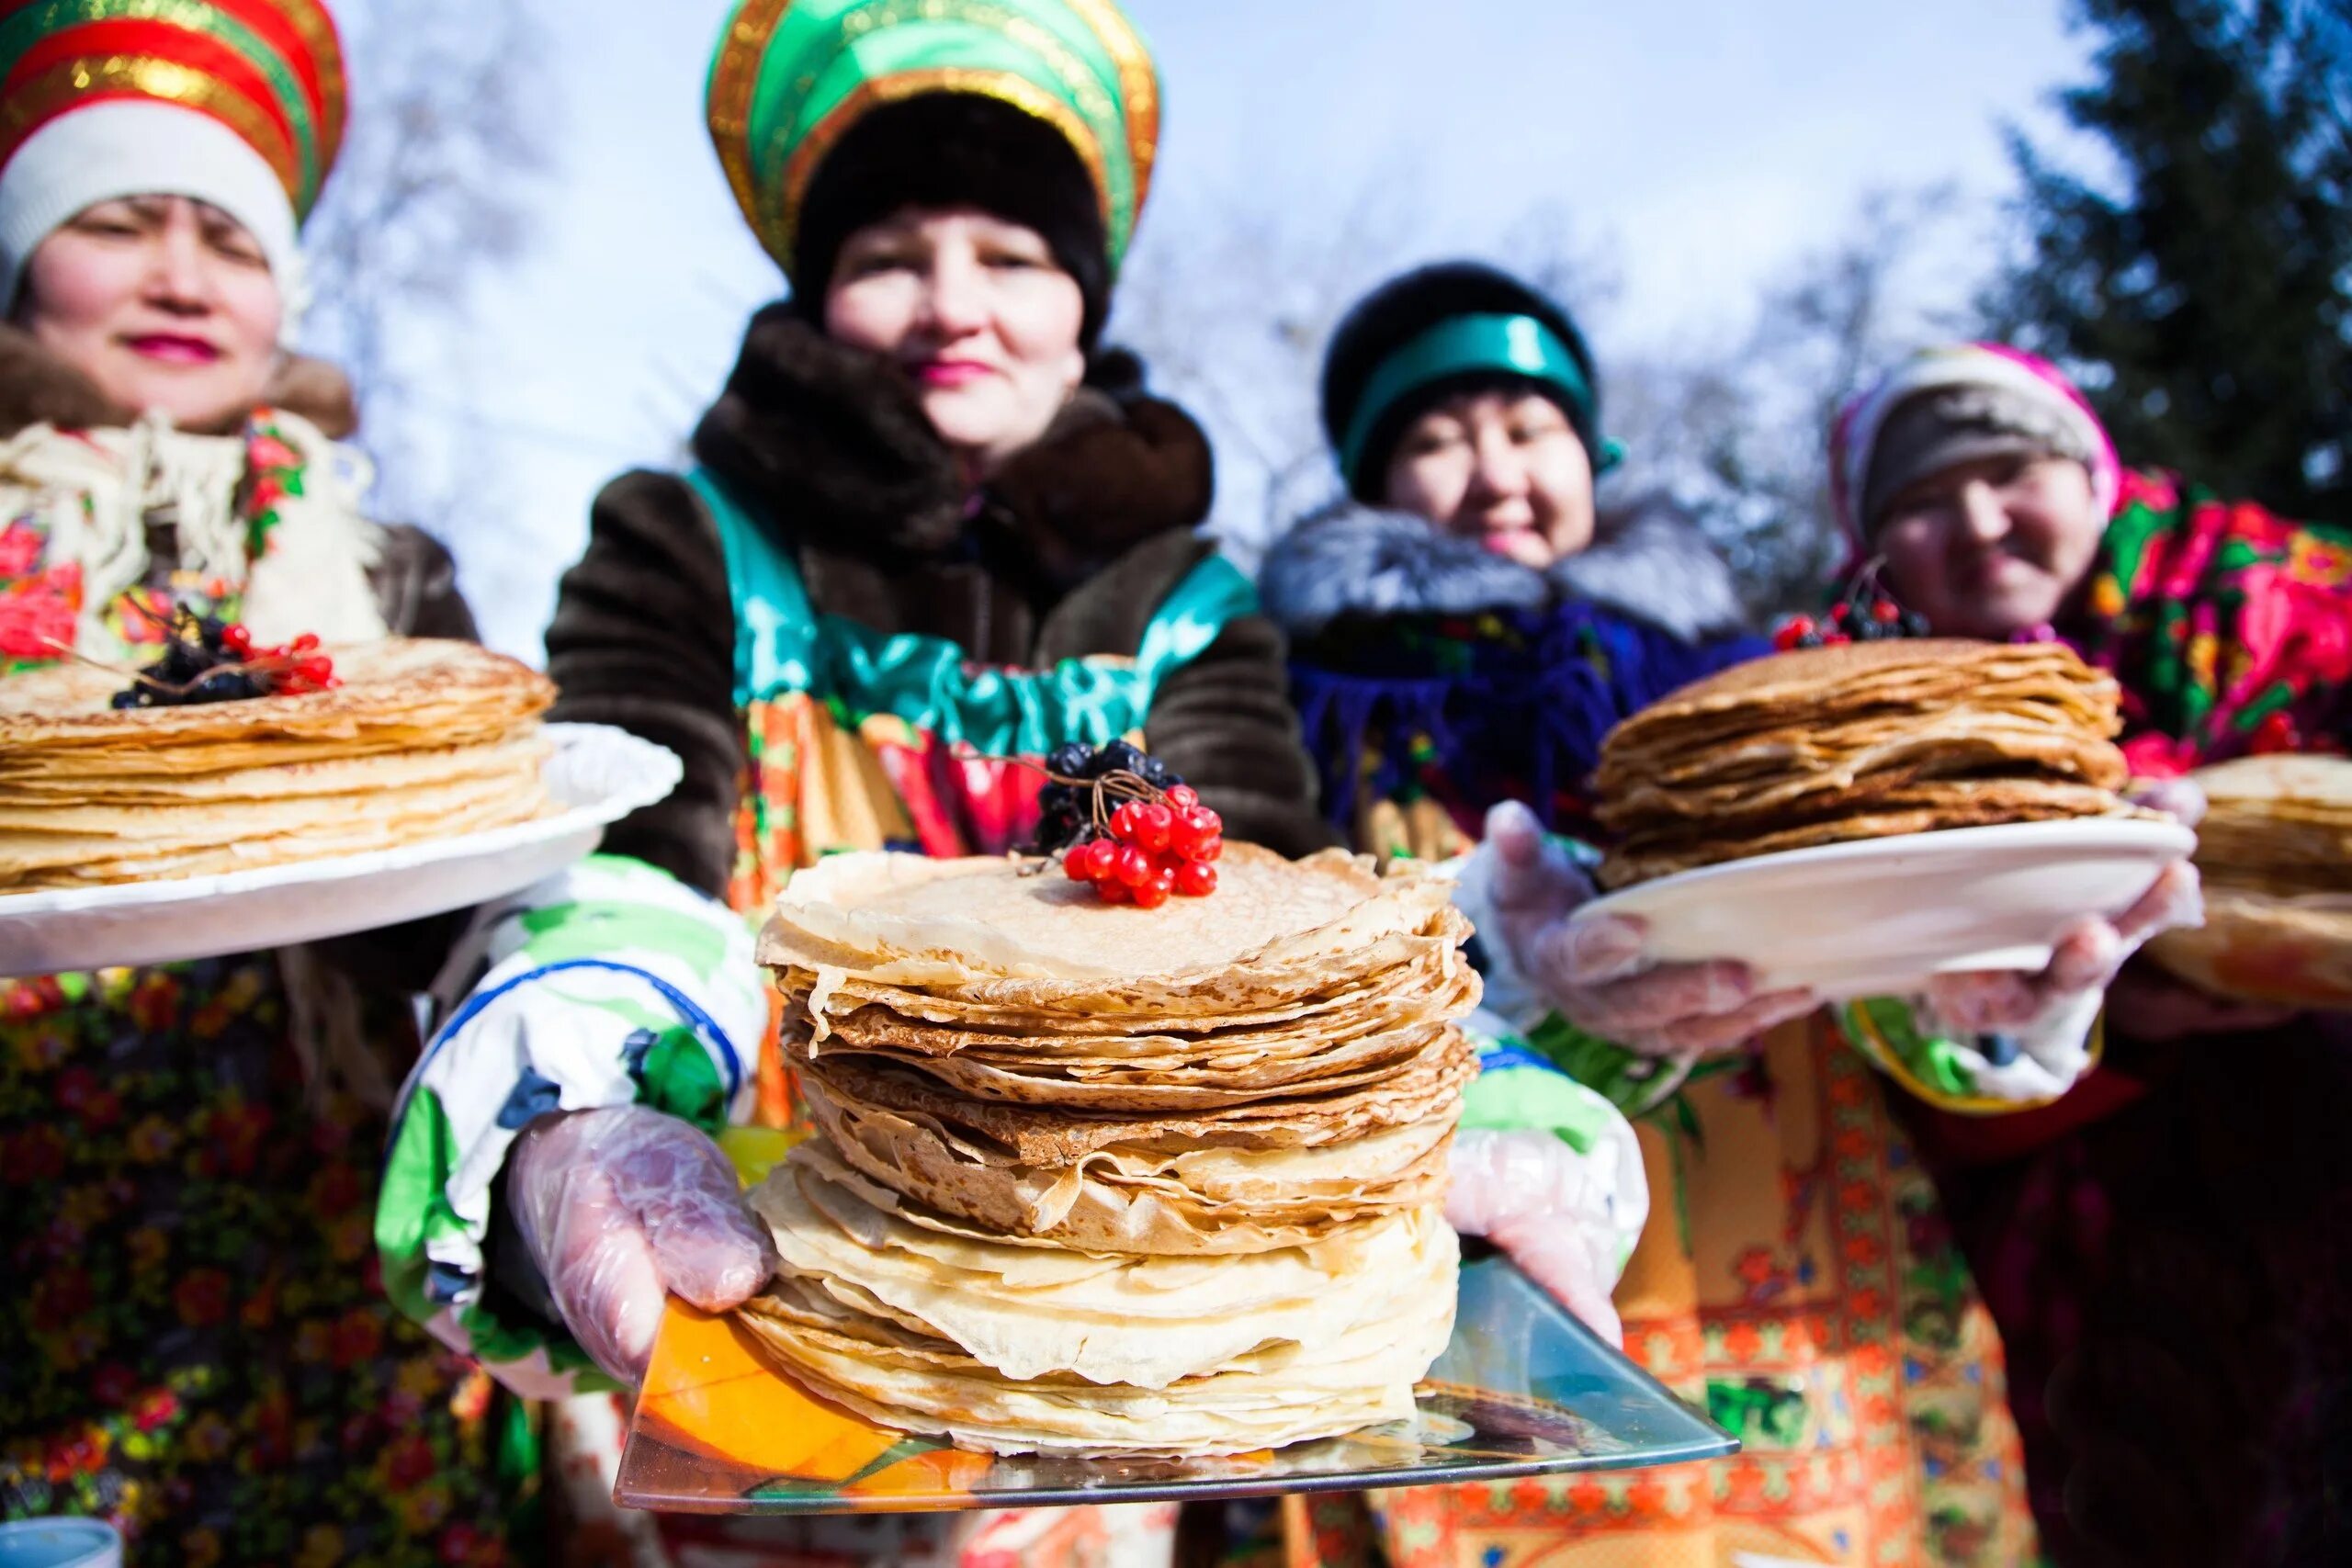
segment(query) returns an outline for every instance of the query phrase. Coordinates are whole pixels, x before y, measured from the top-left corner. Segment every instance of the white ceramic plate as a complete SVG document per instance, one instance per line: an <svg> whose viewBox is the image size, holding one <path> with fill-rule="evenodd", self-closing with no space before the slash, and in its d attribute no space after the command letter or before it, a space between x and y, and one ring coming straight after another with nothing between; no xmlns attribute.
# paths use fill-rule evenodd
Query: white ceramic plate
<svg viewBox="0 0 2352 1568"><path fill-rule="evenodd" d="M555 747L542 775L560 811L549 817L463 836L365 853L185 878L0 896L0 976L31 976L119 965L154 964L266 949L370 930L464 908L519 890L593 853L607 825L671 794L683 773L673 752L615 728L557 723L545 728Z"/></svg>
<svg viewBox="0 0 2352 1568"><path fill-rule="evenodd" d="M2038 970L2049 962L2052 940L2074 918L2120 915L2147 890L2164 866L2193 852L2195 833L2172 822L2096 818L1970 828L1834 844L1709 866L1634 886L1581 907L1577 920L1610 914L1640 916L1648 925L1647 953L1657 963L1742 960L1758 972L1770 988L1808 987L1831 1000L1915 992L1934 974L1986 969Z"/></svg>

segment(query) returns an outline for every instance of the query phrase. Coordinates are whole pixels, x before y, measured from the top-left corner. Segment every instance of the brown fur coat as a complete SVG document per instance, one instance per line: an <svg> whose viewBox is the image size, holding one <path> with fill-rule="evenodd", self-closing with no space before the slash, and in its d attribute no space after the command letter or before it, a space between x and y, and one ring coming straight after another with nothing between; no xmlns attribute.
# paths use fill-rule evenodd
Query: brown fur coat
<svg viewBox="0 0 2352 1568"><path fill-rule="evenodd" d="M695 456L783 531L817 610L888 632L943 637L981 662L1036 668L1091 654L1132 655L1159 604L1212 548L1193 532L1209 507L1213 469L1204 437L1181 409L1155 399L1082 392L1042 440L1008 464L974 502L910 389L881 360L828 339L778 306L754 317L733 376L694 436ZM723 887L734 851L732 815L745 752L732 693L735 625L722 548L714 523L677 476L639 471L615 480L595 502L586 556L565 578L548 647L562 718L618 724L672 749L685 761L685 782L671 799L620 824L606 848L644 859L715 895ZM1162 685L1148 723L1153 748L1226 817L1230 833L1295 854L1331 841L1313 810L1312 778L1284 694L1280 637L1255 615L1229 625L1209 649Z"/></svg>

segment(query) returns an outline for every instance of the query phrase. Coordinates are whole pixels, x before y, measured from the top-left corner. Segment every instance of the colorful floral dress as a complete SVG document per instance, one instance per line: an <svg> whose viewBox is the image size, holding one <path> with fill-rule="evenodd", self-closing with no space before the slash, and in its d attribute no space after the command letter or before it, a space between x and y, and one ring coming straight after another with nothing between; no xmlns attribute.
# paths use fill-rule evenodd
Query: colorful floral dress
<svg viewBox="0 0 2352 1568"><path fill-rule="evenodd" d="M1883 1082L1829 1011L1777 1030L1751 1054L1710 1064L1660 1099L1650 1065L1551 1020L1525 1036L1529 1047L1633 1110L1652 1197L1649 1218L1615 1294L1630 1357L1743 1441L1741 1454L1704 1464L1290 1502L1290 1562L1337 1566L1385 1560L1396 1568L1470 1568L1540 1562L1546 1568L1736 1568L1740 1563L2009 1565L2032 1560L2018 1435L2007 1413L2001 1346L1943 1223L1936 1194L1891 1112Z"/></svg>
<svg viewBox="0 0 2352 1568"><path fill-rule="evenodd" d="M2352 1063L2341 1018L2165 1049L2120 1041L2105 1063L2053 1105L1996 1122L1925 1111L1917 1128L2018 1370L2016 1408L2032 1460L2034 1503L2054 1550L2078 1551L2067 1495L2096 1474L2109 1498L2155 1473L2133 1450L2177 1469L2165 1486L2217 1532L2171 1531L2169 1561L2223 1562L2257 1511L2282 1517L2320 1494L2293 1427L2321 1400L2352 1401L2341 1371L2324 1379L2300 1365L2309 1353L2279 1340L2340 1341L2352 1311L2339 1237L2352 1187L2336 1175L2335 1129L2352 1100ZM2163 472L2121 471L2115 509L2078 607L2053 631L2116 676L2124 693L2125 750L2141 773L2162 776L2255 751L2352 750L2352 531L2295 523ZM2078 1398L2064 1432L2050 1387L2062 1370L2076 1380L2101 1374L2151 1392L2170 1383L2204 1409L2229 1408L2245 1454L2176 1450L2124 1415L2102 1418L2109 1398ZM2084 1351L2102 1342L2141 1360L2135 1372ZM2094 1525L2127 1551L2116 1517L2092 1503ZM2160 1357L2143 1356L2150 1333L2167 1337Z"/></svg>
<svg viewBox="0 0 2352 1568"><path fill-rule="evenodd" d="M0 981L0 1179L10 1197L0 1227L0 1260L13 1279L0 1371L0 1517L83 1513L110 1519L130 1539L130 1561L272 1564L497 1562L509 1560L524 1476L499 1462L514 1409L485 1375L405 1320L382 1298L370 1228L386 1117L299 1050L288 977L316 972L317 956L256 953L193 964ZM154 434L143 449L159 463L229 472L236 495L226 513L252 563L215 553L204 570L189 570L183 554L151 565L110 600L90 601L82 565L93 552L54 530L95 525L119 494L41 487L0 518L0 668L14 671L54 660L62 645L131 660L159 635L152 614L176 601L224 615L244 614L271 560L313 520L289 521L286 497L352 501L318 466L325 439L292 417L262 414L240 438ZM120 430L80 435L36 430L7 451L46 475L112 462L142 446ZM366 1039L396 1077L415 1053L414 1025L403 998L359 992Z"/></svg>

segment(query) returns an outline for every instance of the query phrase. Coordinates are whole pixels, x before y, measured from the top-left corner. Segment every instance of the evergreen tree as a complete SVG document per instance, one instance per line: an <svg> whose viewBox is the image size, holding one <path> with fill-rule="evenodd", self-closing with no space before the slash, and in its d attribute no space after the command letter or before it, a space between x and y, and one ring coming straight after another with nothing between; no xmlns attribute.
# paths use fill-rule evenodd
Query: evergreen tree
<svg viewBox="0 0 2352 1568"><path fill-rule="evenodd" d="M2104 142L2114 165L2105 176L2078 173L2013 135L2030 247L1986 301L1994 331L2053 355L2079 373L2129 463L2159 464L2305 518L2352 521L2352 0L2076 0L2075 24L2098 33L2095 81L2064 91L2058 99L2070 123Z"/></svg>

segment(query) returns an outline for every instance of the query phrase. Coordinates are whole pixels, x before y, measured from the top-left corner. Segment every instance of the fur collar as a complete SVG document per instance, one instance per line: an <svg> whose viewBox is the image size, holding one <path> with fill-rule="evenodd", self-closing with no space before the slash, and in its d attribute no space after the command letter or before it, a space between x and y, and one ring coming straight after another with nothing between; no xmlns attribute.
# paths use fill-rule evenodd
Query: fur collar
<svg viewBox="0 0 2352 1568"><path fill-rule="evenodd" d="M776 304L755 315L728 387L695 433L695 455L808 543L860 555L938 555L961 547L975 518L974 499L906 383L876 355L838 344ZM977 513L982 523L1009 532L1046 575L1064 583L1079 581L1146 538L1201 523L1212 500L1213 470L1205 437L1182 410L1157 399L1083 390L1040 441L1009 463L984 489Z"/></svg>
<svg viewBox="0 0 2352 1568"><path fill-rule="evenodd" d="M1302 520L1269 549L1259 583L1267 612L1295 637L1306 637L1343 615L1461 615L1497 610L1534 610L1555 602L1581 599L1656 626L1688 643L1708 640L1744 630L1745 616L1728 569L1690 520L1662 498L1649 497L1602 514L1592 546L1542 572L1488 552L1471 540L1442 533L1419 518L1340 500Z"/></svg>
<svg viewBox="0 0 2352 1568"><path fill-rule="evenodd" d="M112 403L83 371L63 362L20 327L0 322L0 439L43 423L67 431L122 427L135 423L137 412ZM357 427L356 411L350 384L339 370L321 360L296 355L283 358L263 397L264 404L306 418L331 439L346 439ZM224 429L196 434L225 434Z"/></svg>

